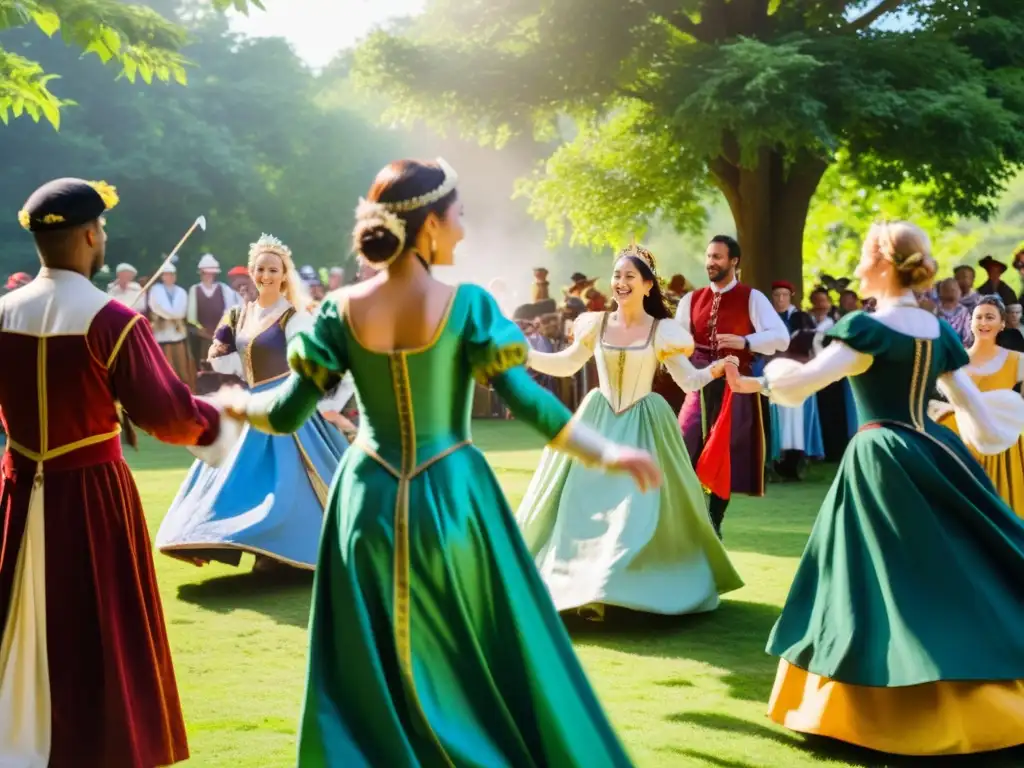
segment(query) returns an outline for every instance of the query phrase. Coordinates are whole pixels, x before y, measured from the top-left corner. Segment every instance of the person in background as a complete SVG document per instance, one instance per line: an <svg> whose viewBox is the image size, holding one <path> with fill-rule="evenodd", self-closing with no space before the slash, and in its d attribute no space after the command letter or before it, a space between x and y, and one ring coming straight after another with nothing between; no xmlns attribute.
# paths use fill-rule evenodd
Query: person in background
<svg viewBox="0 0 1024 768"><path fill-rule="evenodd" d="M332 292L341 288L344 284L344 279L345 273L342 267L335 266L330 268L328 278L328 284L327 288L328 292Z"/></svg>
<svg viewBox="0 0 1024 768"><path fill-rule="evenodd" d="M854 311L860 309L860 300L856 292L847 289L842 291L839 296L838 310L837 315L841 317Z"/></svg>
<svg viewBox="0 0 1024 768"><path fill-rule="evenodd" d="M996 337L996 344L1001 347L1020 352L1024 352L1024 332L1021 327L1022 306L1018 303L1013 303L1005 308L1005 326Z"/></svg>
<svg viewBox="0 0 1024 768"><path fill-rule="evenodd" d="M782 478L790 480L800 480L806 475L807 459L822 459L825 455L817 399L809 397L801 406L789 407L770 404L770 456L772 469ZM777 281L772 284L772 305L790 332L790 347L777 355L805 362L811 358L813 345L816 335L816 324L811 315L800 310L793 302L796 287L788 281Z"/></svg>
<svg viewBox="0 0 1024 768"><path fill-rule="evenodd" d="M750 374L755 355L769 356L788 349L791 334L767 297L759 291L739 282L737 274L741 260L740 244L728 235L715 235L706 248L705 264L710 284L686 295L679 304L675 318L694 339L696 346L691 359L697 368L705 368L731 355L740 359L740 371ZM765 492L765 414L760 393L747 396L732 396L728 435L730 439L721 443L727 447L730 472L728 495L709 493L709 515L719 536L732 492L761 497ZM716 379L700 390L688 392L678 421L693 464L696 468L724 409L726 388L724 379Z"/></svg>
<svg viewBox="0 0 1024 768"><path fill-rule="evenodd" d="M873 297L868 297L863 300L862 305L862 309L867 313L874 313L877 309L877 300Z"/></svg>
<svg viewBox="0 0 1024 768"><path fill-rule="evenodd" d="M253 301L257 298L258 294L255 284L252 279L246 266L237 266L230 269L228 273L229 284L239 297L241 304Z"/></svg>
<svg viewBox="0 0 1024 768"><path fill-rule="evenodd" d="M200 282L189 289L186 320L189 326L191 343L190 350L199 369L208 370L207 360L208 352L213 340L213 335L225 314L233 307L239 305L241 301L237 293L227 284L216 280L222 269L213 254L206 253L200 260L198 267Z"/></svg>
<svg viewBox="0 0 1024 768"><path fill-rule="evenodd" d="M188 293L176 283L176 267L172 264L166 264L158 282L151 289L147 298L150 312L152 316L154 335L171 366L180 378L190 389L194 390L196 378L195 363L188 347L186 318L188 310Z"/></svg>
<svg viewBox="0 0 1024 768"><path fill-rule="evenodd" d="M972 319L974 341L968 352L971 364L964 369L981 391L1017 390L1024 378L1024 357L1019 350L1008 349L998 343L998 338L1008 327L1008 310L996 296L986 296L975 308ZM981 465L1003 499L1019 517L1024 518L1024 435L1007 450L995 455L984 455L972 448L971 452ZM952 408L947 402L940 406L930 405L931 416L941 424L959 434L959 425Z"/></svg>
<svg viewBox="0 0 1024 768"><path fill-rule="evenodd" d="M823 324L828 320L833 325L838 316L837 311L833 304L829 293L826 288L819 286L812 291L809 298L811 308L810 313L817 330L822 332L829 328L823 328Z"/></svg>
<svg viewBox="0 0 1024 768"><path fill-rule="evenodd" d="M961 296L960 301L968 311L968 314L972 312L983 296L976 291L974 286L976 278L976 273L973 267L966 265L960 265L954 269L954 278L960 290Z"/></svg>
<svg viewBox="0 0 1024 768"><path fill-rule="evenodd" d="M115 281L109 284L107 294L133 310L145 315L147 304L145 295L140 298L142 287L135 279L138 271L130 264L126 263L119 263L115 271Z"/></svg>
<svg viewBox="0 0 1024 768"><path fill-rule="evenodd" d="M9 276L5 286L7 292L13 291L32 282L32 278L29 274L22 272L18 272Z"/></svg>
<svg viewBox="0 0 1024 768"><path fill-rule="evenodd" d="M979 261L979 266L983 268L987 274L988 278L985 283L978 287L978 293L982 295L998 295L1006 307L1017 302L1017 298L1011 287L1000 279L1008 268L1005 264L996 260L991 255L987 255Z"/></svg>
<svg viewBox="0 0 1024 768"><path fill-rule="evenodd" d="M971 328L971 312L962 302L962 295L959 282L954 278L948 278L939 282L937 287L938 301L935 312L936 315L950 324L961 339L965 347L970 347L973 342L973 334Z"/></svg>

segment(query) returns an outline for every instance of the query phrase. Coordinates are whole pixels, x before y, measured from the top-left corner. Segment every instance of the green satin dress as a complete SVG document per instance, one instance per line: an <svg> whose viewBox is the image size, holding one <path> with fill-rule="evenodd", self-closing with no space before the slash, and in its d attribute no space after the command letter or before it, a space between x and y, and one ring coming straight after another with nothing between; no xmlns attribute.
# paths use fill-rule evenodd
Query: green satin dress
<svg viewBox="0 0 1024 768"><path fill-rule="evenodd" d="M353 374L360 410L360 434L344 456L331 487L314 584L307 689L300 729L298 764L301 768L451 766L585 766L589 768L631 765L589 683L519 533L504 495L482 453L472 444L470 422L474 377L488 380L517 416L557 443L572 414L525 371L527 340L483 289L466 284L457 289L434 341L420 349L384 354L363 348L346 320L343 294L333 294L322 305L312 333L297 335L290 348L291 376L255 427L282 434L297 429L346 370Z"/></svg>

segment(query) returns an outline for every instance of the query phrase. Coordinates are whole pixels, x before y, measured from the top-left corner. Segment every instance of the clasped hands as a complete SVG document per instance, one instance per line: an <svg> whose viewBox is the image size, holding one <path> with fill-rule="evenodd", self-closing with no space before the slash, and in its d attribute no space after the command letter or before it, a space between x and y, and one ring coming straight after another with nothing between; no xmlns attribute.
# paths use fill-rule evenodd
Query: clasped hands
<svg viewBox="0 0 1024 768"><path fill-rule="evenodd" d="M712 377L719 378L724 374L731 390L738 394L756 394L761 392L762 388L761 381L755 377L743 376L739 373L738 367L739 361L735 356L728 356L714 362L711 367Z"/></svg>

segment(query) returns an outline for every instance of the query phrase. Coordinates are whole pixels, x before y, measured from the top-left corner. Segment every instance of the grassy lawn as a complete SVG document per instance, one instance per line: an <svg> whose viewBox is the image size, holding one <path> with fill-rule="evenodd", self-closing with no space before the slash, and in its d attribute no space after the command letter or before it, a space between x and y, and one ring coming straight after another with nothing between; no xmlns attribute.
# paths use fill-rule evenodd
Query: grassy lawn
<svg viewBox="0 0 1024 768"><path fill-rule="evenodd" d="M726 527L727 546L748 586L732 595L711 615L670 619L570 625L578 653L629 750L640 766L716 766L720 768L795 768L816 765L885 767L919 765L924 761L898 760L822 741L806 740L775 727L763 716L776 665L763 651L831 473L822 467L804 484L772 486L767 500L737 499L730 509ZM200 570L159 555L157 565L189 733L194 765L206 768L275 768L294 764L295 731L303 686L310 577L302 574L285 583L251 575L247 556L238 570L216 564ZM477 422L474 437L490 458L514 507L526 489L539 455L540 441L522 425L505 422ZM129 454L154 534L190 462L186 451L159 445L143 438L141 452ZM979 759L929 761L930 765L1024 766L1024 751Z"/></svg>

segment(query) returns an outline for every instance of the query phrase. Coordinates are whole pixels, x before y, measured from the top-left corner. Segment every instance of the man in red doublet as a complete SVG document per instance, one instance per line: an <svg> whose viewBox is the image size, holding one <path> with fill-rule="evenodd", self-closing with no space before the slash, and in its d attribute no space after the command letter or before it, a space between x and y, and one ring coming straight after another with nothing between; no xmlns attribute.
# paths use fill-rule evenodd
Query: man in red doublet
<svg viewBox="0 0 1024 768"><path fill-rule="evenodd" d="M695 350L690 360L698 368L706 367L716 360L731 355L740 359L739 371L748 376L755 355L773 355L788 348L791 335L765 294L738 282L737 273L741 255L739 244L729 236L719 235L711 239L706 252L706 267L711 284L685 295L679 302L676 318L694 338ZM727 449L724 454L730 468L730 492L759 496L764 494L765 436L761 395L733 395L729 418L729 439L721 442ZM695 468L722 412L726 383L725 377L714 380L701 390L687 394L679 418L682 432ZM709 493L709 514L719 536L728 501L726 496Z"/></svg>
<svg viewBox="0 0 1024 768"><path fill-rule="evenodd" d="M0 376L0 412L7 435L0 485L0 765L30 768L152 768L186 760L188 749L144 516L133 477L121 454L119 403L137 426L166 442L188 446L205 460L218 462L239 432L213 405L194 399L169 366L145 318L96 288L89 280L103 264L106 237L101 216L118 201L112 186L63 178L43 186L28 199L18 219L34 236L43 267L32 284L0 298L0 359L4 359L4 375Z"/></svg>

